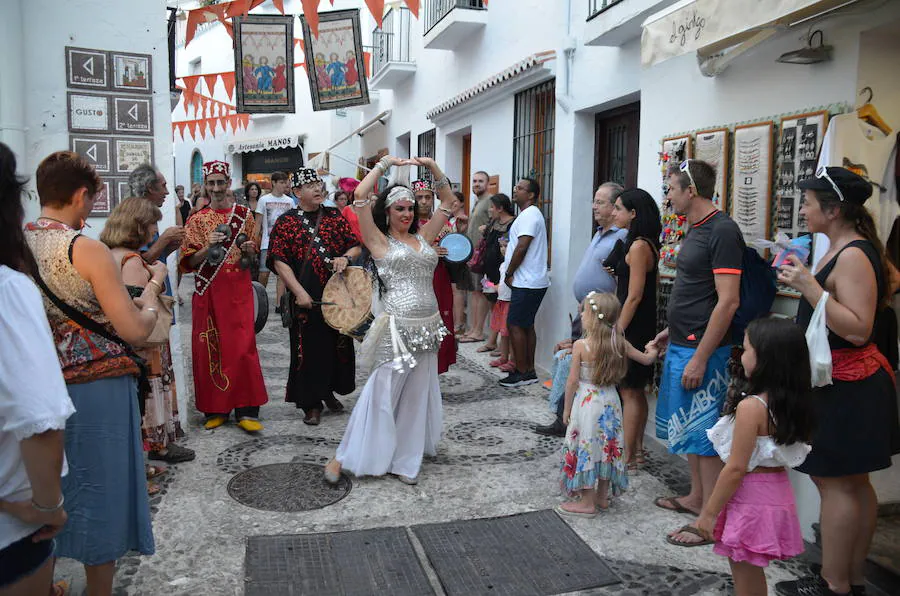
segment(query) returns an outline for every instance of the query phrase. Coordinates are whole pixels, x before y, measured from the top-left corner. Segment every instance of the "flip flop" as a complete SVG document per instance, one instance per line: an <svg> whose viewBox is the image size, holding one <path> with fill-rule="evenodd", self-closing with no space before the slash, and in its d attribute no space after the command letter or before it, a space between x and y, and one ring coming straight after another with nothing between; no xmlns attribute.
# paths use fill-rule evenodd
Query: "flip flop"
<svg viewBox="0 0 900 596"><path fill-rule="evenodd" d="M467 336L463 336L458 339L459 344L460 343L476 343L484 341L484 338L474 338Z"/></svg>
<svg viewBox="0 0 900 596"><path fill-rule="evenodd" d="M167 473L169 471L165 468L153 465L148 465L146 469L146 479L149 480L159 477Z"/></svg>
<svg viewBox="0 0 900 596"><path fill-rule="evenodd" d="M557 505L555 509L557 513L564 516L577 517L592 519L597 516L597 510L593 513L588 513L574 512L564 509L561 505Z"/></svg>
<svg viewBox="0 0 900 596"><path fill-rule="evenodd" d="M684 513L696 516L697 514L681 505L677 500L677 497L659 497L654 500L654 505L662 509L678 513ZM666 506L661 503L666 503L670 506Z"/></svg>
<svg viewBox="0 0 900 596"><path fill-rule="evenodd" d="M703 540L699 542L681 542L676 540L671 536L666 536L666 542L676 546L689 547L693 547L709 545L715 543L715 540L706 539L700 531L692 526L686 525L680 528L676 533L689 533L702 538Z"/></svg>
<svg viewBox="0 0 900 596"><path fill-rule="evenodd" d="M481 347L479 347L476 351L476 352L481 353L490 352L496 350L496 346L491 346L485 345Z"/></svg>

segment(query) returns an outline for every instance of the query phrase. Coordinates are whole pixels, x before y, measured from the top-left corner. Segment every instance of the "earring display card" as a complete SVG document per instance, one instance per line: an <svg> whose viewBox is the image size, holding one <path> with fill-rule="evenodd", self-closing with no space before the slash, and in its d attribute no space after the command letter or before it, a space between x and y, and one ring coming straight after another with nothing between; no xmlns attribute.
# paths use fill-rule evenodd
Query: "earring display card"
<svg viewBox="0 0 900 596"><path fill-rule="evenodd" d="M707 162L715 168L717 175L713 202L716 207L727 212L727 199L728 143L729 130L725 128L697 132L695 139L695 159Z"/></svg>
<svg viewBox="0 0 900 596"><path fill-rule="evenodd" d="M814 175L828 119L828 111L821 111L781 118L779 142L776 149L776 158L777 172L775 189L776 195L775 228L776 232L783 232L792 237L808 233L806 222L799 211L802 204L802 193L798 186L800 182Z"/></svg>
<svg viewBox="0 0 900 596"><path fill-rule="evenodd" d="M732 169L733 189L731 204L731 215L741 230L748 245L756 239L769 239L772 177L772 157L773 123L770 121L735 127L734 135L734 156Z"/></svg>

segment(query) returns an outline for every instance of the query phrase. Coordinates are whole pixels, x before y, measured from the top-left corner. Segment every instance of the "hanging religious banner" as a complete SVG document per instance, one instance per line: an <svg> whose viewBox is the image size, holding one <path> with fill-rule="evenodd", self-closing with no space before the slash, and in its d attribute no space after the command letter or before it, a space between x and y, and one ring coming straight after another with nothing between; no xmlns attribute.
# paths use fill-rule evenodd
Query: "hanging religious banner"
<svg viewBox="0 0 900 596"><path fill-rule="evenodd" d="M369 104L369 97L360 29L359 9L318 13L318 36L313 35L306 17L301 15L303 31L306 70L309 80L314 111L320 111Z"/></svg>
<svg viewBox="0 0 900 596"><path fill-rule="evenodd" d="M273 16L249 15L234 18L235 44L236 103L237 111L243 113L295 113L295 95L293 61L294 40L293 35L293 16Z"/></svg>

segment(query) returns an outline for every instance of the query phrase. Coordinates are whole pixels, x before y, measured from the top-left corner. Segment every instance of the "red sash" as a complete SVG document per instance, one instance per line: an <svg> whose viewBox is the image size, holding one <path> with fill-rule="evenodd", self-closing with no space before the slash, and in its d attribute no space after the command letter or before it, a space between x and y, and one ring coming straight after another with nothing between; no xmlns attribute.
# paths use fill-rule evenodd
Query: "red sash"
<svg viewBox="0 0 900 596"><path fill-rule="evenodd" d="M230 237L223 242L222 246L225 251L225 256L218 265L213 265L206 259L197 270L195 277L195 285L197 294L202 296L204 294L228 259L228 255L235 243L236 237L240 232L249 213L249 209L236 203L232 207L227 224L231 230Z"/></svg>
<svg viewBox="0 0 900 596"><path fill-rule="evenodd" d="M833 368L832 377L837 380L851 382L865 379L873 375L881 368L887 371L896 385L895 375L885 356L880 352L874 343L870 343L865 346L858 348L838 349L832 350L832 362Z"/></svg>

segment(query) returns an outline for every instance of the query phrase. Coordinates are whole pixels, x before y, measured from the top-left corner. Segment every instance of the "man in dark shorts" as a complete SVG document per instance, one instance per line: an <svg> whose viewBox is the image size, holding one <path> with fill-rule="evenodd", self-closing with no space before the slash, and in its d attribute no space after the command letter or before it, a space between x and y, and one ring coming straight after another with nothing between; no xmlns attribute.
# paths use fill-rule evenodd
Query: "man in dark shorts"
<svg viewBox="0 0 900 596"><path fill-rule="evenodd" d="M669 452L686 455L691 469L691 488L689 495L678 497L659 497L655 502L656 506L673 511L698 513L709 499L723 464L705 434L717 421L729 383L728 368L732 341L731 330L732 320L740 301L740 283L745 242L736 223L716 208L712 201L716 178L715 168L700 160L689 160L669 169L667 197L676 213L686 216L689 229L681 245L677 261L677 273L668 306L668 326L654 340L661 349L667 347L656 409L656 431L658 437L667 441ZM669 533L669 543L690 546L704 540L688 528Z"/></svg>
<svg viewBox="0 0 900 596"><path fill-rule="evenodd" d="M513 387L537 383L534 361L535 350L537 341L534 326L535 316L550 283L547 264L548 250L546 224L543 214L536 204L540 194L540 185L532 178L522 178L514 187L514 200L521 211L509 229L509 242L505 258L506 268L505 283L510 287L512 292L507 321L516 361L516 369L499 382L503 387Z"/></svg>

